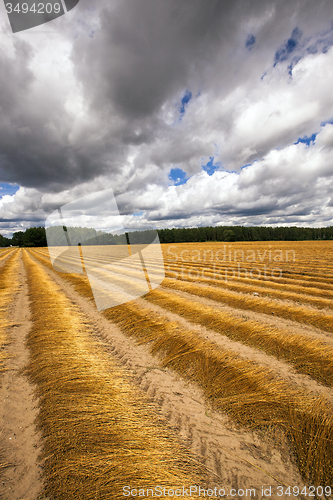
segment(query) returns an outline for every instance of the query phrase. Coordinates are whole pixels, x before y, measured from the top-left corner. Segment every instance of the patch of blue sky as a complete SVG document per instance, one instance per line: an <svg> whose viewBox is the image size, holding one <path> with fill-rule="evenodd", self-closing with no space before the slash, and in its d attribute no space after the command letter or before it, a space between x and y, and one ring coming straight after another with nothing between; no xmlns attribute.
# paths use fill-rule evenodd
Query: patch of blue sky
<svg viewBox="0 0 333 500"><path fill-rule="evenodd" d="M291 62L289 66L288 67L288 72L292 77L292 71L293 69L302 58L302 56L300 55L295 55L291 60Z"/></svg>
<svg viewBox="0 0 333 500"><path fill-rule="evenodd" d="M314 37L311 38L311 45L308 46L306 50L309 54L315 54L319 52L324 53L326 53L333 44L333 23L330 28L327 30L321 33L318 37L313 40Z"/></svg>
<svg viewBox="0 0 333 500"><path fill-rule="evenodd" d="M249 34L247 38L245 43L245 47L249 50L251 50L253 47L255 43L256 39L254 35L253 34Z"/></svg>
<svg viewBox="0 0 333 500"><path fill-rule="evenodd" d="M144 214L144 212L142 211L135 213L132 215L136 216L140 216Z"/></svg>
<svg viewBox="0 0 333 500"><path fill-rule="evenodd" d="M302 33L300 29L296 27L292 32L290 38L279 47L275 54L274 61L274 67L279 63L286 61L290 61L288 68L288 72L292 77L292 71L299 61L308 55L319 53L326 53L333 44L333 23L328 30L324 31L301 41Z"/></svg>
<svg viewBox="0 0 333 500"><path fill-rule="evenodd" d="M217 171L220 167L219 163L214 165L214 157L210 157L209 161L206 165L202 166L202 169L210 176L212 176L216 170Z"/></svg>
<svg viewBox="0 0 333 500"><path fill-rule="evenodd" d="M316 139L317 133L313 133L312 135L308 137L308 136L299 137L297 141L294 143L295 145L300 143L304 143L305 144L309 147L309 146L314 144Z"/></svg>
<svg viewBox="0 0 333 500"><path fill-rule="evenodd" d="M300 39L302 35L302 34L301 30L297 27L292 31L291 36L287 41L282 44L280 48L276 51L274 61L274 67L280 62L282 62L289 59L290 56L295 50L298 47Z"/></svg>
<svg viewBox="0 0 333 500"><path fill-rule="evenodd" d="M330 119L326 121L321 122L320 125L322 127L323 127L327 124L333 124L333 118Z"/></svg>
<svg viewBox="0 0 333 500"><path fill-rule="evenodd" d="M169 174L168 178L172 181L173 181L174 185L178 186L186 183L189 177L188 176L186 172L179 168L172 168L169 173Z"/></svg>
<svg viewBox="0 0 333 500"><path fill-rule="evenodd" d="M12 196L19 190L19 186L15 184L5 183L0 183L0 200L3 196L8 195Z"/></svg>
<svg viewBox="0 0 333 500"><path fill-rule="evenodd" d="M191 99L192 99L192 92L188 90L187 89L184 95L181 100L180 114L182 115L185 113L186 107Z"/></svg>

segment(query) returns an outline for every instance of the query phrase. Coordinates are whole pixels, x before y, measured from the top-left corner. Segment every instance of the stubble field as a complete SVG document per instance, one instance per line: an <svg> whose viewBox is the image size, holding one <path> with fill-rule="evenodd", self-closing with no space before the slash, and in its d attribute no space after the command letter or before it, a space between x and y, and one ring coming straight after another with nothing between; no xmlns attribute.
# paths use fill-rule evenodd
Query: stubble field
<svg viewBox="0 0 333 500"><path fill-rule="evenodd" d="M140 298L98 312L87 275L56 272L51 265L48 249L3 249L0 253L0 399L3 403L0 426L0 493L4 499L113 499L156 496L164 489L165 497L203 498L216 498L219 490L228 498L256 497L289 498L330 497L333 490L333 248L332 242L177 243L162 246L165 268L163 284ZM105 254L105 266L113 282L118 281L132 289L137 286L136 269L122 269ZM103 248L92 248L89 252L103 255ZM162 271L156 266L156 275Z"/></svg>

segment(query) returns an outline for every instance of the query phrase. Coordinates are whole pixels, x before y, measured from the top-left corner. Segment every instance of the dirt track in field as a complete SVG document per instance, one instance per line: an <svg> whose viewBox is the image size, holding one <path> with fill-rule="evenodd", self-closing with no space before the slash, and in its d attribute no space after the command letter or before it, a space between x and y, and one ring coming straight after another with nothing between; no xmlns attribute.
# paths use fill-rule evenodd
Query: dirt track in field
<svg viewBox="0 0 333 500"><path fill-rule="evenodd" d="M222 487L246 488L253 487L259 488L263 485L278 484L277 482L301 486L303 483L291 456L286 442L277 433L265 435L237 429L226 416L212 412L205 403L202 393L196 386L184 382L180 376L169 370L162 369L157 358L151 356L148 346L138 346L133 339L128 337L96 310L94 303L80 296L71 285L54 272L43 266L46 271L72 301L79 306L94 337L102 341L110 353L129 372L134 383L151 397L158 412L162 414L177 433L182 442L202 459L209 470L213 472L212 479Z"/></svg>

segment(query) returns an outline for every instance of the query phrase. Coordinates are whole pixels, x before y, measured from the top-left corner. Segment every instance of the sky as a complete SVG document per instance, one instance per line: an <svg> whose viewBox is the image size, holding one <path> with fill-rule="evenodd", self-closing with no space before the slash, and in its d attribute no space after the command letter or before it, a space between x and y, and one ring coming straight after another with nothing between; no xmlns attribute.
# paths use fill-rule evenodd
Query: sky
<svg viewBox="0 0 333 500"><path fill-rule="evenodd" d="M68 13L43 25L12 34L4 4L0 1L0 233L5 236L30 227L41 226L54 210L85 195L112 188L126 227L136 229L217 225L326 227L333 224L333 4L330 0L177 0L82 0Z"/></svg>

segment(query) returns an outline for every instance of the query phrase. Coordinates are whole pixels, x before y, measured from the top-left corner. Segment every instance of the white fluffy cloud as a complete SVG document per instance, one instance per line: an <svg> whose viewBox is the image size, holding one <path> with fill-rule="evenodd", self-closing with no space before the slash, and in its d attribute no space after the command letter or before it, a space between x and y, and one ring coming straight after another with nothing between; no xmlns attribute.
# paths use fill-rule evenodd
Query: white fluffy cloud
<svg viewBox="0 0 333 500"><path fill-rule="evenodd" d="M333 95L331 91L333 78L333 7L330 1L311 2L257 1L250 4L244 0L222 2L217 0L168 0L162 3L151 0L114 0L94 6L83 0L70 13L32 32L11 35L4 22L0 61L0 182L20 185L17 194L0 198L0 230L3 234L32 225L41 224L52 210L84 194L111 187L117 196L118 205L129 226L152 227L228 224L265 224L328 225L332 223L332 174L333 122ZM176 187L169 178L170 169L181 168L190 180ZM212 157L219 169L209 176L203 168ZM314 144L296 143L298 138L317 134ZM181 112L181 98L189 91L192 97Z"/></svg>

